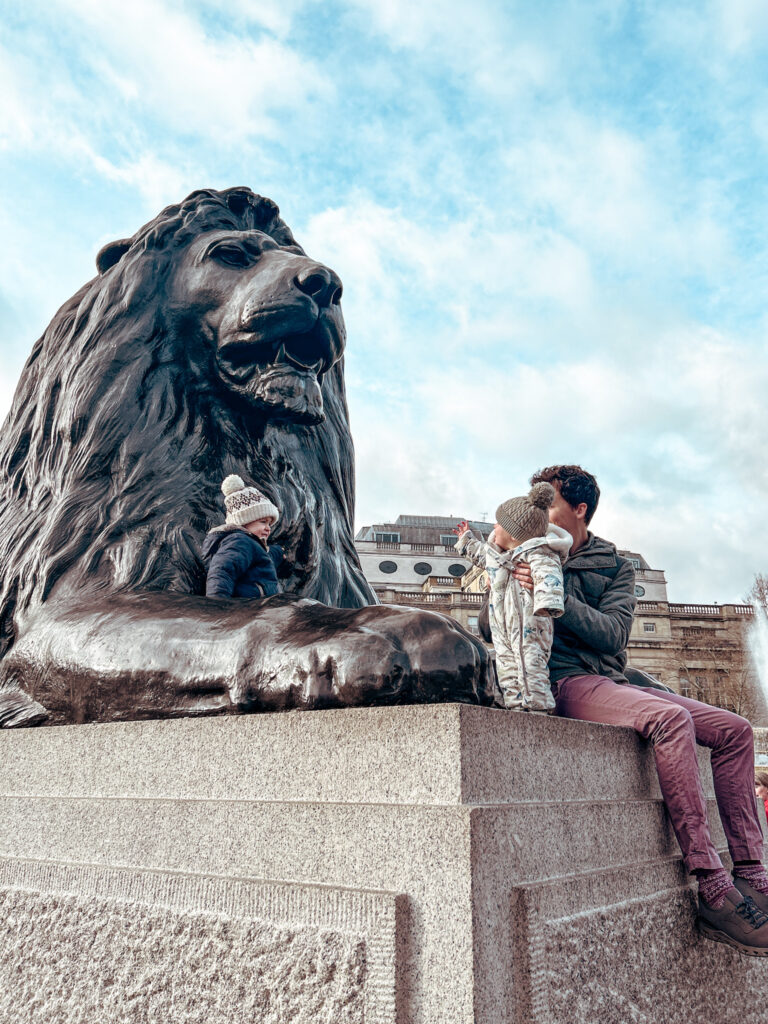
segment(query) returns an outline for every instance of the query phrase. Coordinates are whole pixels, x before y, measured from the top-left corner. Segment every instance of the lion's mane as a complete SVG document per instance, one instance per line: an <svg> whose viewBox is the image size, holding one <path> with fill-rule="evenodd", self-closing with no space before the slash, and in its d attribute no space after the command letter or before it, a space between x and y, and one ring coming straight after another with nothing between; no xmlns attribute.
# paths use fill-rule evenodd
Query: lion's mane
<svg viewBox="0 0 768 1024"><path fill-rule="evenodd" d="M194 191L183 203L167 208L132 237L100 253L101 273L64 304L33 349L22 374L0 441L0 655L5 653L14 641L14 616L47 599L56 585L120 590L159 589L202 594L205 580L199 552L205 531L223 520L219 483L233 471L258 483L283 513L274 540L283 545L293 569L285 590L341 607L357 607L376 601L361 571L353 543L354 464L341 360L322 379L325 420L312 428L254 421L212 381L203 352L163 328L163 289L178 250L201 233L217 229L265 231L280 245L298 248L276 205L244 188Z"/></svg>

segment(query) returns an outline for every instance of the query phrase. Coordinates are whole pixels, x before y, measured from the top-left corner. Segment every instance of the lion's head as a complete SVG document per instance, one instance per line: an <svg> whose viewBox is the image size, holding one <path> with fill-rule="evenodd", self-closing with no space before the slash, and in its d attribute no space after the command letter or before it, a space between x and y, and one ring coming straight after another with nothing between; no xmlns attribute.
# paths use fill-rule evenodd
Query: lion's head
<svg viewBox="0 0 768 1024"><path fill-rule="evenodd" d="M202 590L199 544L206 529L221 520L219 483L233 471L260 485L282 511L277 539L295 565L286 589L333 604L357 606L374 600L354 552L352 522L354 482L353 455L343 383L344 324L340 306L341 282L332 270L308 258L280 217L276 204L243 188L199 191L165 210L131 237L103 247L96 260L100 274L64 305L35 346L26 365L0 441L0 563L3 575L0 632L4 648L13 641L13 618L32 602L46 600L55 585Z"/></svg>
<svg viewBox="0 0 768 1024"><path fill-rule="evenodd" d="M107 274L119 263L121 278L142 270L148 248L175 250L163 282L164 301L157 311L164 335L179 337L205 359L204 372L211 380L215 375L256 417L315 425L323 419L322 378L340 359L345 345L345 329L340 303L343 285L334 271L308 258L279 217L276 205L241 188L223 193L225 204L210 201L210 193L196 193L179 208L171 208L131 239L112 243L102 249L96 260L101 272Z"/></svg>

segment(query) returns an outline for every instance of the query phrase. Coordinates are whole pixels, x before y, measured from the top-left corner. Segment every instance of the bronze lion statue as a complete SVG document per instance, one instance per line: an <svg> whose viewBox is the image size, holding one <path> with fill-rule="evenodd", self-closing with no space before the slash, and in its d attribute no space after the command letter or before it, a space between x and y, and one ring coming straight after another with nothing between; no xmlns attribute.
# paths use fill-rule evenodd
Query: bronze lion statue
<svg viewBox="0 0 768 1024"><path fill-rule="evenodd" d="M493 703L495 680L484 646L457 624L436 613L378 605L362 573L353 544L354 465L343 378L344 329L340 280L333 271L306 256L272 202L244 188L196 191L127 238L104 247L97 257L98 274L60 309L27 360L0 441L0 723L3 727L255 711L452 700ZM282 512L274 540L283 547L290 567L281 595L254 601L205 598L201 544L207 529L221 519L220 481L235 472L257 483Z"/></svg>

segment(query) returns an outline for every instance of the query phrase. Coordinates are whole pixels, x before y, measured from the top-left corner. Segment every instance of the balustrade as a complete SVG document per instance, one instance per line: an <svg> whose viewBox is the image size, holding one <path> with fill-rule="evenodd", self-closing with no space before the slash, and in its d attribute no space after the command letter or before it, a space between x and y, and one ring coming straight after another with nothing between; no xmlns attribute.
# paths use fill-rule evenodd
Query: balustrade
<svg viewBox="0 0 768 1024"><path fill-rule="evenodd" d="M671 614L682 614L712 616L719 616L722 612L722 607L718 605L688 604L677 604L669 603L669 610Z"/></svg>

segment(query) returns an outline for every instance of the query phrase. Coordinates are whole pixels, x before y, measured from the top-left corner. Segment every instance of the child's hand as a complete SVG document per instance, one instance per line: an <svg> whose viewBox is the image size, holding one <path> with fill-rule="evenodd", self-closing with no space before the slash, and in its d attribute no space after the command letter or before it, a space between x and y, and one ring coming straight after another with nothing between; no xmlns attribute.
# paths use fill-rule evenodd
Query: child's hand
<svg viewBox="0 0 768 1024"><path fill-rule="evenodd" d="M464 520L458 523L456 527L452 529L452 533L457 534L455 535L460 536L469 529L468 521Z"/></svg>

